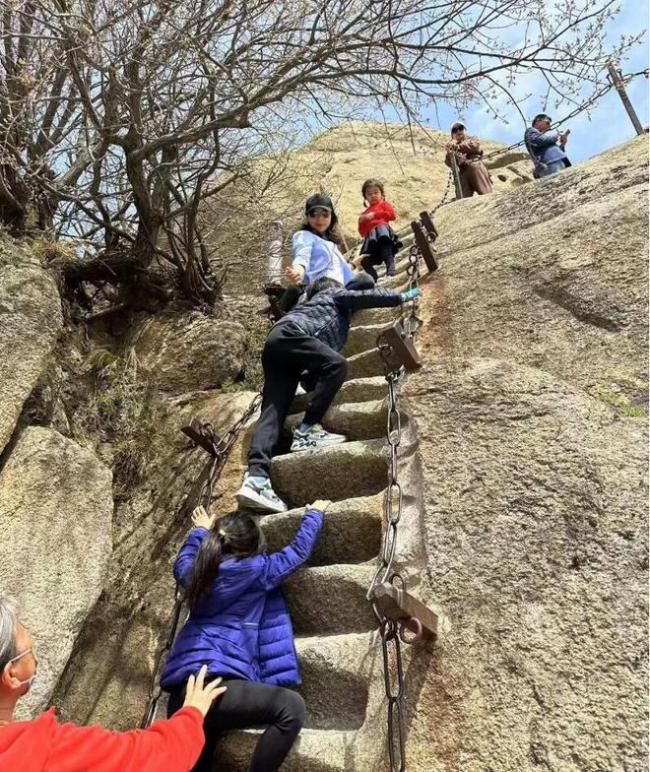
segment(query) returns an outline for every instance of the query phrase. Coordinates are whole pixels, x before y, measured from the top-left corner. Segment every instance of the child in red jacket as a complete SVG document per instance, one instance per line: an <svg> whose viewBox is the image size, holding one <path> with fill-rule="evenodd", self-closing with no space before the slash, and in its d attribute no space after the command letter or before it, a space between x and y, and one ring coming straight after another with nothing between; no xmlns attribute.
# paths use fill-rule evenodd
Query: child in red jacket
<svg viewBox="0 0 650 772"><path fill-rule="evenodd" d="M386 275L395 276L395 255L403 246L388 223L396 219L395 211L391 203L385 199L384 186L379 180L369 179L362 184L362 195L367 208L359 216L358 227L360 235L364 238L361 252L364 256L361 262L363 269L377 281L378 276L373 266L383 263L386 268Z"/></svg>

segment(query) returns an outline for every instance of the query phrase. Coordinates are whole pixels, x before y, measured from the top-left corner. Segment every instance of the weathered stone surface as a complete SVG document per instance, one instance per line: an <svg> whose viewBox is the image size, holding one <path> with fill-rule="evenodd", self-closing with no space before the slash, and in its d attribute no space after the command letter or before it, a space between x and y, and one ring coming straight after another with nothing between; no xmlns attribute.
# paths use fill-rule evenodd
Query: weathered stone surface
<svg viewBox="0 0 650 772"><path fill-rule="evenodd" d="M20 437L0 475L0 526L5 544L0 565L0 584L2 591L17 597L23 606L23 618L39 646L38 679L27 697L19 702L19 716L28 718L44 708L64 667L87 614L93 607L103 587L111 551L111 523L113 507L110 471L88 450L50 429L29 427Z"/></svg>
<svg viewBox="0 0 650 772"><path fill-rule="evenodd" d="M25 245L3 236L0 242L0 453L4 448L13 432L24 403L40 377L62 326L61 302L56 285Z"/></svg>
<svg viewBox="0 0 650 772"><path fill-rule="evenodd" d="M455 204L439 212L439 241L440 269L431 279L424 306L427 318L423 333L426 356L485 356L519 362L544 369L581 386L601 400L625 408L645 407L647 396L647 186L645 170L639 165L637 156L645 139L641 138L520 191Z"/></svg>
<svg viewBox="0 0 650 772"><path fill-rule="evenodd" d="M395 564L413 593L451 617L451 631L435 646L405 647L408 723L407 769L417 772L530 772L541 767L558 772L635 772L645 767L646 608L645 435L641 397L644 387L644 264L643 176L636 169L640 149L634 143L583 166L513 192L454 204L439 212L441 270L424 281L423 328L419 340L426 367L407 376L401 408L404 419L399 455L403 503ZM278 492L296 507L322 497L335 499L312 563L287 582L309 703L308 724L286 763L287 770L368 772L386 768L386 708L381 647L365 592L376 569L378 502L387 483L386 443L377 438L310 453L278 455L272 465L272 481ZM172 448L159 459L160 473L149 472L151 486L119 510L121 541L106 602L85 631L86 638L70 668L64 703L75 718L125 727L140 719L155 646L161 639L172 591L169 568L186 522L168 515L189 491L190 475L202 452ZM376 401L385 398L382 376L346 382L331 415L336 424L370 436L379 428ZM246 464L247 436L236 444L219 487L218 511L228 511ZM247 767L254 733L238 733L223 744L217 768L232 771ZM177 405L227 427L235 416L219 413L235 406L195 394L178 399ZM301 513L261 518L274 549L293 535ZM355 315L354 325L384 324L391 315L383 309ZM371 358L359 343L359 361Z"/></svg>
<svg viewBox="0 0 650 772"><path fill-rule="evenodd" d="M330 406L321 423L327 430L342 434L350 441L373 439L385 436L387 415L387 399L357 403ZM300 412L289 416L285 426L285 431L292 430L298 427L302 421L304 413ZM384 383L384 392L386 392L386 387Z"/></svg>
<svg viewBox="0 0 650 772"><path fill-rule="evenodd" d="M274 458L271 471L272 483L279 495L296 506L310 503L319 498L338 500L350 497L372 495L385 488L387 466L383 440L372 440L363 442L348 442L320 450L286 454Z"/></svg>
<svg viewBox="0 0 650 772"><path fill-rule="evenodd" d="M376 627L376 619L370 605L366 599L366 594L375 571L375 565L354 565L340 564L302 568L287 580L284 586L296 633L300 635L333 634L370 631Z"/></svg>
<svg viewBox="0 0 650 772"><path fill-rule="evenodd" d="M172 394L181 394L185 392L215 388L235 379L242 371L245 348L245 330L241 324L231 321L220 321L197 312L192 314L167 318L148 319L137 333L135 348L141 372L156 389Z"/></svg>
<svg viewBox="0 0 650 772"><path fill-rule="evenodd" d="M353 770L365 772L363 768L354 766L354 753L357 737L356 731L348 731L303 729L282 767L283 772L349 772ZM228 734L218 748L219 768L223 772L241 772L249 763L261 731L247 730Z"/></svg>
<svg viewBox="0 0 650 772"><path fill-rule="evenodd" d="M357 403L385 398L386 394L386 382L384 377L380 376L354 380L349 380L344 383L333 401L333 405L340 405L346 403ZM307 395L299 395L294 400L291 407L290 412L304 411L307 401Z"/></svg>
<svg viewBox="0 0 650 772"><path fill-rule="evenodd" d="M645 464L647 443L644 421L620 416L578 389L543 371L499 360L445 358L410 376L405 388L410 410L417 427L425 480L423 489L430 597L441 603L453 621L415 710L409 745L412 770L527 770L542 765L551 770L641 769L645 751L647 539Z"/></svg>

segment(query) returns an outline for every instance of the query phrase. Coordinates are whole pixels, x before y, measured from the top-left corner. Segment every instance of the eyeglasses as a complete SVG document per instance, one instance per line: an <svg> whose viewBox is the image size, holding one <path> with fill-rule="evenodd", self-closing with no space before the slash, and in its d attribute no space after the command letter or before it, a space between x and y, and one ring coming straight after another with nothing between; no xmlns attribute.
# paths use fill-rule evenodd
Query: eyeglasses
<svg viewBox="0 0 650 772"><path fill-rule="evenodd" d="M320 216L327 217L331 215L330 209L322 208L318 207L313 209L309 210L308 217L316 217Z"/></svg>

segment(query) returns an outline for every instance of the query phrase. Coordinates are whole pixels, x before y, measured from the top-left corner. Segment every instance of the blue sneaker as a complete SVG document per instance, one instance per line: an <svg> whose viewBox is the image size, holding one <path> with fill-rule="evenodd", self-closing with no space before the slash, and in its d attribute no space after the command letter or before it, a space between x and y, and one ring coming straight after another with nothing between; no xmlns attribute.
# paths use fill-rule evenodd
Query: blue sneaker
<svg viewBox="0 0 650 772"><path fill-rule="evenodd" d="M236 498L241 507L247 508L275 513L280 513L288 511L288 507L277 495L274 491L268 478L262 478L264 482L259 482L260 478L254 478L246 474L243 484L236 494Z"/></svg>
<svg viewBox="0 0 650 772"><path fill-rule="evenodd" d="M294 429L292 444L289 452L297 452L344 443L347 439L344 435L328 432L319 424L313 424L306 432L302 432L298 429Z"/></svg>

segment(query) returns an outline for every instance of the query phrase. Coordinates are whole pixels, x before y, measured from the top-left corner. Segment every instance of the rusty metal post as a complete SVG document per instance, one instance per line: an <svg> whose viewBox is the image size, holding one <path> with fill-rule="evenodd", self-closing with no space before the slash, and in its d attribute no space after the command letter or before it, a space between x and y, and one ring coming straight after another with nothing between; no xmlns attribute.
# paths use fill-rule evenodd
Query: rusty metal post
<svg viewBox="0 0 650 772"><path fill-rule="evenodd" d="M607 66L610 79L616 89L623 104L638 135L645 134L644 130L640 120L627 94L623 77L621 71L617 69L611 61L608 61Z"/></svg>
<svg viewBox="0 0 650 772"><path fill-rule="evenodd" d="M459 200L463 198L461 182L460 181L460 173L456 159L455 153L449 152L450 158L456 196L456 199Z"/></svg>

